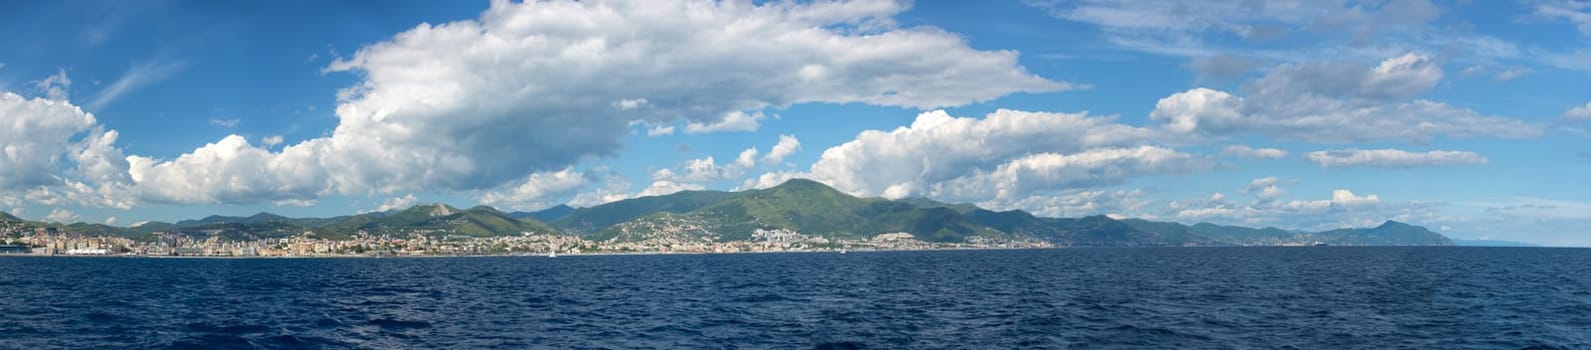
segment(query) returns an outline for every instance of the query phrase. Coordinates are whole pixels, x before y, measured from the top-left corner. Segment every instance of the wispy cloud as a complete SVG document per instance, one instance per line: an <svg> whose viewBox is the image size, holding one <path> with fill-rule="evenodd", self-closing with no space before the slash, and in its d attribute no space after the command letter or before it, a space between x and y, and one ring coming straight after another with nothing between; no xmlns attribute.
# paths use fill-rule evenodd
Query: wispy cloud
<svg viewBox="0 0 1591 350"><path fill-rule="evenodd" d="M212 125L231 128L240 125L240 119L235 118L227 119L212 118L208 121Z"/></svg>
<svg viewBox="0 0 1591 350"><path fill-rule="evenodd" d="M135 90L169 78L185 68L186 64L182 62L168 62L164 63L150 63L136 64L120 78L101 91L88 106L90 110L99 110L124 95Z"/></svg>

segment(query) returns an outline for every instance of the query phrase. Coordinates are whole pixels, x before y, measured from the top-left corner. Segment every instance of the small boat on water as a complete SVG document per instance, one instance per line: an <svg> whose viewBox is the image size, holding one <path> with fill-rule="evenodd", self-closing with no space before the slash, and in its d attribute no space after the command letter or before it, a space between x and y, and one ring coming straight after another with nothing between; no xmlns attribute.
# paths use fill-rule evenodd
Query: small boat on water
<svg viewBox="0 0 1591 350"><path fill-rule="evenodd" d="M556 251L550 251L547 256L549 258L556 258L557 256Z"/></svg>

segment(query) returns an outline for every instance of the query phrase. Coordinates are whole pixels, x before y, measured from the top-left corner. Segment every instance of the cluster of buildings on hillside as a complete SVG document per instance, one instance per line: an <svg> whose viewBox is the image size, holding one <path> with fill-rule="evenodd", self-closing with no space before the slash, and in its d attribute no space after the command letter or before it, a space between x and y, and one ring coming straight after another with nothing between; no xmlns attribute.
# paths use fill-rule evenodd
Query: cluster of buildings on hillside
<svg viewBox="0 0 1591 350"><path fill-rule="evenodd" d="M285 238L270 238L246 241L223 240L218 234L200 239L181 234L156 233L152 239L136 240L120 237L93 237L52 228L8 228L0 228L0 254L51 255L260 257L371 256L521 255L631 253L712 253L853 250L903 250L1001 248L1052 248L1051 243L1039 241L972 240L966 243L939 243L922 241L907 233L891 233L864 239L834 239L802 234L787 230L757 230L749 240L723 242L672 235L662 235L634 241L594 241L566 235L528 234L497 237L469 237L428 232L414 232L402 237L362 234L346 240L321 239L308 234Z"/></svg>

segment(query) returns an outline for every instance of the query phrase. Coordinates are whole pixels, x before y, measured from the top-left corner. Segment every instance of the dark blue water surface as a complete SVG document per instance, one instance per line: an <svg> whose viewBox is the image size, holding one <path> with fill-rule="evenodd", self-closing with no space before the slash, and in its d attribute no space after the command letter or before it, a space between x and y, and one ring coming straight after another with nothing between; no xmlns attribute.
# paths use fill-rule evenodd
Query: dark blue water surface
<svg viewBox="0 0 1591 350"><path fill-rule="evenodd" d="M383 259L278 259L0 258L0 348L649 348L1207 348L1591 348L1591 250L1532 248L1183 248L777 254Z"/></svg>

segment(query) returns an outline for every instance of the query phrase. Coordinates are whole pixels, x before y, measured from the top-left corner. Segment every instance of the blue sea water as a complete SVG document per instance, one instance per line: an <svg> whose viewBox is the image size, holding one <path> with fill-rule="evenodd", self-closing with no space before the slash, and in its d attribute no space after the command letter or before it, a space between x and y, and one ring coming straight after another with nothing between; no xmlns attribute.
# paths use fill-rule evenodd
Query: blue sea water
<svg viewBox="0 0 1591 350"><path fill-rule="evenodd" d="M1591 348L1591 250L1536 248L1155 248L770 254L386 259L278 259L0 258L0 348L789 348L793 349L1014 348L1440 348L1444 349Z"/></svg>

